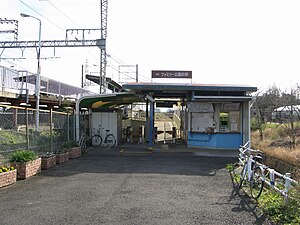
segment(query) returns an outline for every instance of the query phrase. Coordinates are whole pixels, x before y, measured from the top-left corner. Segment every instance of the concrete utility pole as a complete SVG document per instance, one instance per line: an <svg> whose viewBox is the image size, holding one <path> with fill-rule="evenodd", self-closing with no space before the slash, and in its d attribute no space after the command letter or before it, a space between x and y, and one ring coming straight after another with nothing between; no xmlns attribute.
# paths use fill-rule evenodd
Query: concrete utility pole
<svg viewBox="0 0 300 225"><path fill-rule="evenodd" d="M39 33L38 42L37 57L38 63L37 68L36 83L35 87L36 101L36 130L38 133L39 129L39 111L40 93L40 75L41 71L40 64L41 54L40 56L41 50L41 21L40 19L33 16L27 14L21 13L20 15L23 17L30 17L35 19L39 21Z"/></svg>

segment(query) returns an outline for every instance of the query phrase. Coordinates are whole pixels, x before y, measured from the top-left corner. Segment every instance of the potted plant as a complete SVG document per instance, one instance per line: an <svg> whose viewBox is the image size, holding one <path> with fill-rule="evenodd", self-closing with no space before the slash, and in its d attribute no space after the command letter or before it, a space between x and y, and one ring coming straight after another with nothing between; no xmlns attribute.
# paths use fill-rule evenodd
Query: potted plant
<svg viewBox="0 0 300 225"><path fill-rule="evenodd" d="M12 167L5 166L1 166L0 169L0 188L3 187L10 185L16 182L17 178L17 171L14 167L10 166Z"/></svg>
<svg viewBox="0 0 300 225"><path fill-rule="evenodd" d="M65 149L67 149L65 150L69 152L69 158L72 159L76 158L81 156L81 150L77 142L73 141L68 141L63 144L63 148Z"/></svg>
<svg viewBox="0 0 300 225"><path fill-rule="evenodd" d="M30 150L20 150L13 152L10 156L10 160L11 166L12 166L17 169L17 179L25 179L27 178L35 175L41 171L41 160L36 153Z"/></svg>
<svg viewBox="0 0 300 225"><path fill-rule="evenodd" d="M56 165L56 155L54 153L50 153L48 152L42 155L41 156L41 168L42 170L46 170Z"/></svg>
<svg viewBox="0 0 300 225"><path fill-rule="evenodd" d="M55 152L56 158L56 163L59 164L64 162L69 161L69 152L66 151L66 149L60 149Z"/></svg>

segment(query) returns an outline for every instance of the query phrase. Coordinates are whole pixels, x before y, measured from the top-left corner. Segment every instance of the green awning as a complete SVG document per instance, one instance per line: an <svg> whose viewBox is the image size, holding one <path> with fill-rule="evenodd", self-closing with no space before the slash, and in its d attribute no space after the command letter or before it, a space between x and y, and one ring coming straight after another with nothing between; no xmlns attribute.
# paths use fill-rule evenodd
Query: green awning
<svg viewBox="0 0 300 225"><path fill-rule="evenodd" d="M123 92L122 93L102 94L100 95L86 96L79 99L79 108L89 108L93 109L106 108L117 108L123 105L126 105L138 102L144 102L143 98L131 93Z"/></svg>

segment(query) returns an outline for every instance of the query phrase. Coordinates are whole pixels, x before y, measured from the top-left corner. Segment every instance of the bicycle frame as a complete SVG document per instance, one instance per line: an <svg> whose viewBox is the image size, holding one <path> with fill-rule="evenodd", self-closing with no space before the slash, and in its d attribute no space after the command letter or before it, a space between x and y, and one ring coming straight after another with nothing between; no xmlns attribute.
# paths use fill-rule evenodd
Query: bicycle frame
<svg viewBox="0 0 300 225"><path fill-rule="evenodd" d="M243 184L246 180L250 185L250 190L252 198L253 198L257 199L260 195L263 189L265 179L264 168L257 161L262 159L260 155L262 152L258 150L254 150L246 147L244 146L240 146L242 147L238 150L240 151L239 158L240 163L243 167L241 174L239 185L239 189L240 188L244 185ZM252 154L256 154L255 156Z"/></svg>

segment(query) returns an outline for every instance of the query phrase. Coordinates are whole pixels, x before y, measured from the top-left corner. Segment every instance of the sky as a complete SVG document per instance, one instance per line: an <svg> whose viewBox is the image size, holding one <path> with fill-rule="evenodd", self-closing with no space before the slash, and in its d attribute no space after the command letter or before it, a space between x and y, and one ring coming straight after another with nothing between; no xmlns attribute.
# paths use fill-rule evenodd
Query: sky
<svg viewBox="0 0 300 225"><path fill-rule="evenodd" d="M108 56L107 75L117 81L126 82L132 82L135 78L135 65L138 64L139 80L143 82L178 82L208 84L240 84L258 87L262 91L274 85L284 90L295 86L300 83L300 1L254 0L250 1L232 0L212 0L208 1L196 0L108 0L107 44L106 48ZM18 40L38 40L38 21L32 18L22 18L19 13L25 13L40 18L42 22L42 40L65 40L65 29L84 28L100 28L100 0L0 0L0 18L14 19L19 21L18 32ZM41 66L41 75L77 86L81 86L81 66L87 64L86 73L98 75L100 50L96 47L84 48L43 48ZM1 59L0 65L11 66L15 69L27 70L34 73L37 69L36 49L25 49L22 55L21 49L6 49L2 54L1 58L27 58L15 60ZM192 80L169 80L151 79L151 70L191 70L193 74ZM13 34L0 34L0 41L13 41ZM100 33L94 32L85 39L95 39L100 38ZM72 39L79 38L80 34L73 33ZM6 29L5 25L0 25L0 30Z"/></svg>

